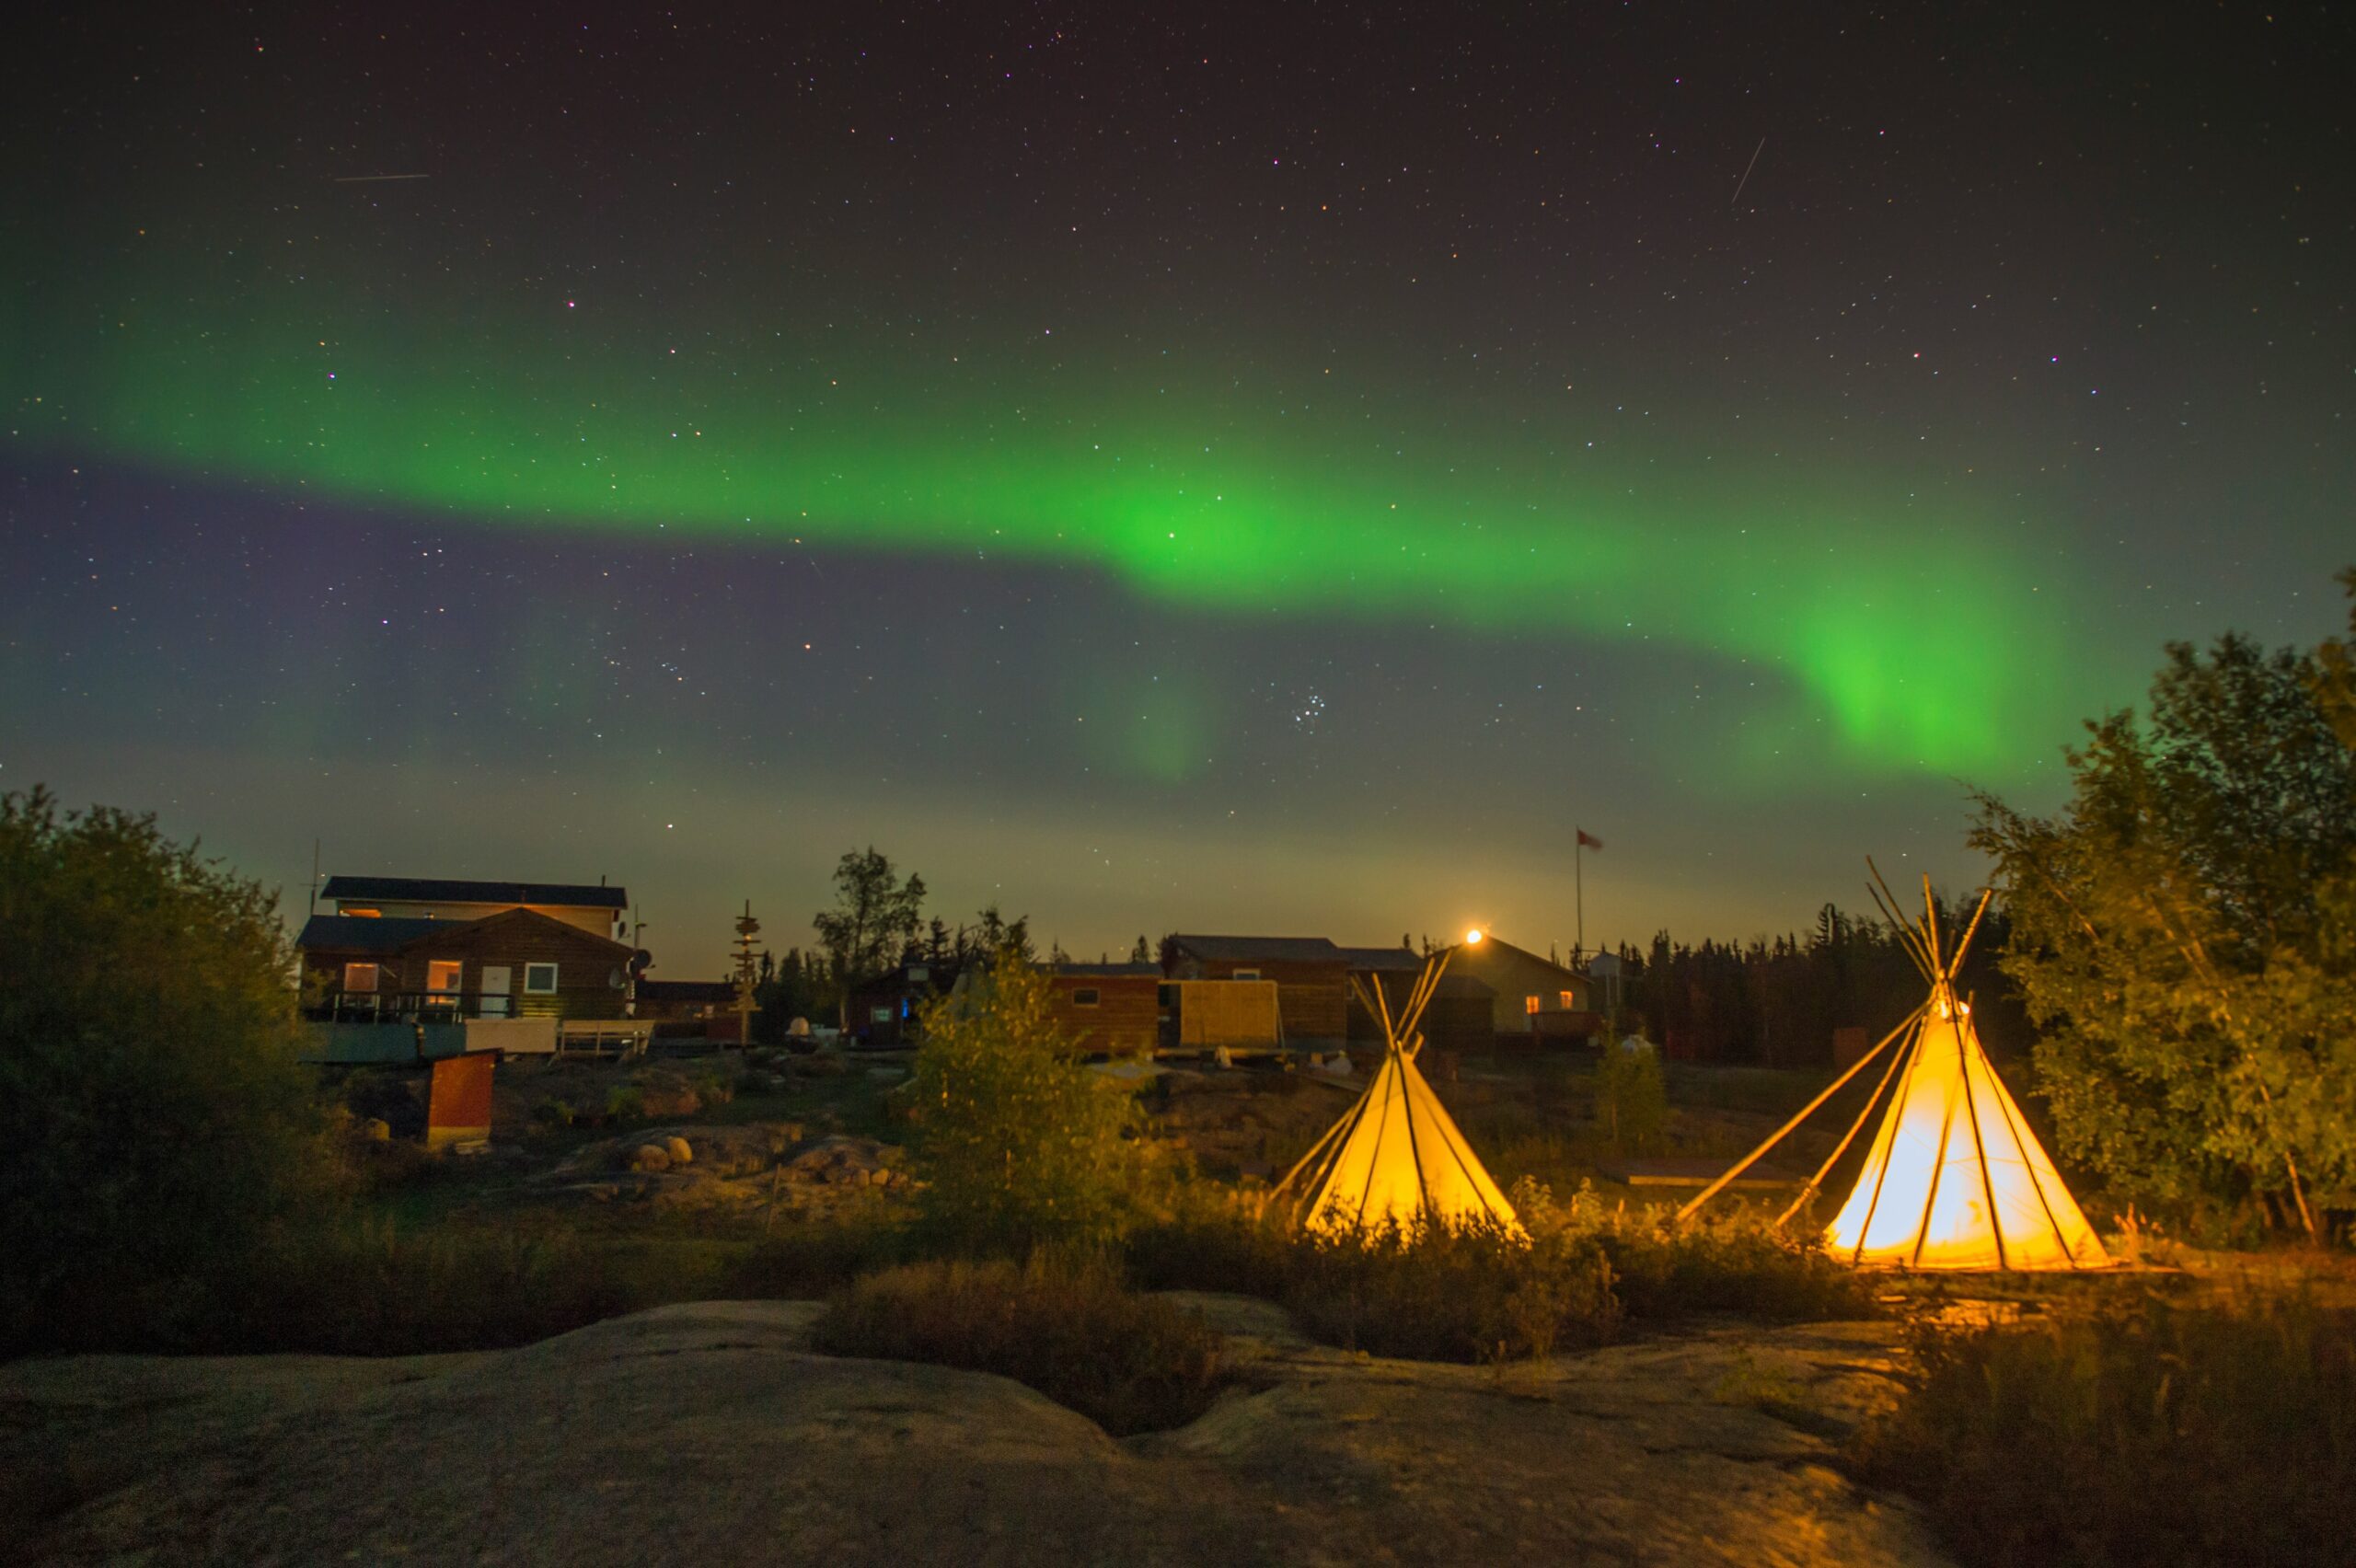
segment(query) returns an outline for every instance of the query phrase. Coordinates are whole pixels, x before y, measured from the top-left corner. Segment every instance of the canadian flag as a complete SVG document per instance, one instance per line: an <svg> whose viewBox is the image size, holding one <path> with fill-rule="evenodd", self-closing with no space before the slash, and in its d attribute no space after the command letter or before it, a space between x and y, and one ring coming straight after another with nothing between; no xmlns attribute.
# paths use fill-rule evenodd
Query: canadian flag
<svg viewBox="0 0 2356 1568"><path fill-rule="evenodd" d="M1583 829L1575 829L1576 836L1576 844L1580 847L1600 849L1603 846L1600 840L1588 834Z"/></svg>

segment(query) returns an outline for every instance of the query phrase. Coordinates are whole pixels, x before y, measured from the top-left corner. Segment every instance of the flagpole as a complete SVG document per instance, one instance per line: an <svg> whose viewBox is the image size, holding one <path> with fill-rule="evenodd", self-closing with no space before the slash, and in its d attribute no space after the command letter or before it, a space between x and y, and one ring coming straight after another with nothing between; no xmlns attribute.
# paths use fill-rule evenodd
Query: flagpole
<svg viewBox="0 0 2356 1568"><path fill-rule="evenodd" d="M1576 917L1574 966L1584 962L1583 883L1583 853L1585 834L1575 826L1575 893Z"/></svg>

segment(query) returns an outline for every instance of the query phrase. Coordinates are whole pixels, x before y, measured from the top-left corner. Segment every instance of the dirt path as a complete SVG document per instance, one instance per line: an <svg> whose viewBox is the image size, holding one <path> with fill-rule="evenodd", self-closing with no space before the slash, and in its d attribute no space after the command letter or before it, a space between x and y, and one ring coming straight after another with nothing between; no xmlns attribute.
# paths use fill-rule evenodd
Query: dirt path
<svg viewBox="0 0 2356 1568"><path fill-rule="evenodd" d="M1230 1397L1184 1431L1116 1442L1082 1418L1008 1380L937 1367L814 1356L803 1349L814 1305L712 1302L642 1313L513 1352L404 1359L95 1357L0 1366L0 1538L31 1561L452 1562L499 1563L840 1562L1389 1563L1527 1561L1642 1564L1930 1564L1945 1562L1905 1505L1860 1493L1828 1467L1839 1433L1886 1397L1893 1330L1882 1325L1727 1328L1495 1372L1358 1357L1305 1343L1275 1308L1239 1297L1194 1297L1255 1360L1262 1391Z"/></svg>

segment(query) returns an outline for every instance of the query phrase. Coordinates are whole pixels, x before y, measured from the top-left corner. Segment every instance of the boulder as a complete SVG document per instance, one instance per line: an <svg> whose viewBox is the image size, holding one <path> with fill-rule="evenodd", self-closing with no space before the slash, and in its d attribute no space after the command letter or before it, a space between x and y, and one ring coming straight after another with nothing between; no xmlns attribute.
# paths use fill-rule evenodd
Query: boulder
<svg viewBox="0 0 2356 1568"><path fill-rule="evenodd" d="M673 1134L664 1140L663 1147L672 1166L683 1167L692 1163L693 1152L687 1139Z"/></svg>
<svg viewBox="0 0 2356 1568"><path fill-rule="evenodd" d="M356 1135L366 1141L378 1142L389 1141L392 1136L391 1127L386 1120L376 1117L369 1117L359 1122L355 1128Z"/></svg>
<svg viewBox="0 0 2356 1568"><path fill-rule="evenodd" d="M515 1350L388 1358L303 1355L26 1357L0 1368L0 1525L22 1562L500 1562L755 1564L1139 1562L1178 1568L1241 1562L1608 1562L1695 1568L1772 1562L1789 1568L1939 1568L1947 1562L1911 1505L1864 1490L1840 1471L1840 1426L1891 1397L1904 1330L1894 1323L1690 1332L1531 1366L1462 1367L1375 1360L1307 1343L1268 1303L1207 1296L1184 1299L1228 1331L1262 1391L1232 1394L1186 1429L1116 1442L1086 1419L1008 1378L957 1368L810 1354L814 1302L710 1302L636 1313ZM1769 1401L1739 1392L1762 1381L1784 1390Z"/></svg>
<svg viewBox="0 0 2356 1568"><path fill-rule="evenodd" d="M635 1148L629 1157L628 1167L631 1170L644 1172L660 1172L670 1169L673 1160L667 1149L660 1145L645 1144Z"/></svg>
<svg viewBox="0 0 2356 1568"><path fill-rule="evenodd" d="M782 1168L790 1180L829 1184L876 1184L877 1176L888 1177L885 1161L893 1157L887 1147L871 1139L839 1136L823 1138L790 1159Z"/></svg>

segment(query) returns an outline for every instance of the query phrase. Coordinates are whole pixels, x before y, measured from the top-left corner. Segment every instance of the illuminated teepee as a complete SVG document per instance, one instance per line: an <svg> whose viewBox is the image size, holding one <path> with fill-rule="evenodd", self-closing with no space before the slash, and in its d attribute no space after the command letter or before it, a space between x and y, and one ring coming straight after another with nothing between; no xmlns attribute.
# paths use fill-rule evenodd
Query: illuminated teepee
<svg viewBox="0 0 2356 1568"><path fill-rule="evenodd" d="M1955 994L1955 978L1988 898L1951 952L1943 953L1926 878L1924 923L1916 928L1884 906L1932 986L1925 1003L1758 1150L1681 1210L1680 1220L1751 1163L1885 1049L1903 1039L1860 1116L1784 1215L1786 1220L1808 1201L1892 1086L1896 1086L1855 1184L1825 1233L1828 1251L1853 1262L1925 1270L2103 1268L2111 1261L2014 1100L1993 1070L1971 1021L1969 1004Z"/></svg>
<svg viewBox="0 0 2356 1568"><path fill-rule="evenodd" d="M1510 1204L1480 1161L1414 1062L1424 1043L1418 1025L1453 949L1428 960L1410 997L1394 1021L1379 981L1369 986L1353 975L1351 984L1368 1012L1380 1021L1385 1036L1385 1056L1362 1096L1276 1187L1274 1195L1307 1228L1332 1235L1393 1225L1407 1231L1432 1221L1452 1226L1487 1222L1519 1235L1521 1228Z"/></svg>

